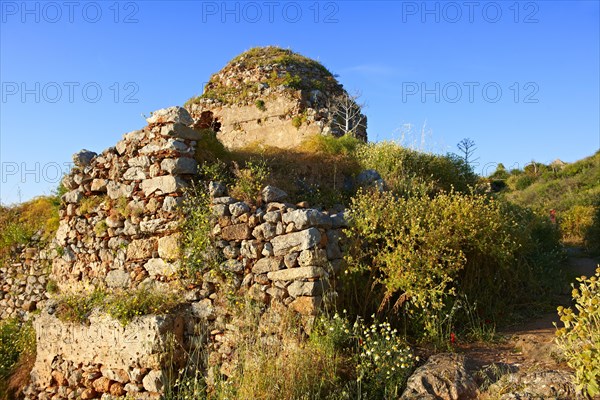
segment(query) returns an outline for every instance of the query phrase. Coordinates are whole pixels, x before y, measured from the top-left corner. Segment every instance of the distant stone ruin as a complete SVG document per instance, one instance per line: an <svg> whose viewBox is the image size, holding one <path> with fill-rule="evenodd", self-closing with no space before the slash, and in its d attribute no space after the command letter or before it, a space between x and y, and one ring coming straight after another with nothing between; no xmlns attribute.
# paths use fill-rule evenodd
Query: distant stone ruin
<svg viewBox="0 0 600 400"><path fill-rule="evenodd" d="M340 136L348 133L367 141L367 120L355 98L347 93L331 73L318 62L287 50L274 47L253 48L235 58L219 72L213 75L207 84L202 95L189 100L186 107L198 122L198 128L211 128L215 130L220 141L229 148L241 148L253 145L265 145L287 149L298 147L307 138L318 134Z"/></svg>

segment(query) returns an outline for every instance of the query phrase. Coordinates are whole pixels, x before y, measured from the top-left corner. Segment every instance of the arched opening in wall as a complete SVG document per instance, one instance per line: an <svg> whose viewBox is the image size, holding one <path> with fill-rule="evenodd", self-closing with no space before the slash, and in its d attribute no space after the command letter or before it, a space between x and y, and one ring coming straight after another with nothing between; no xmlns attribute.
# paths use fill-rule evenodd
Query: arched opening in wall
<svg viewBox="0 0 600 400"><path fill-rule="evenodd" d="M199 130L206 129L211 129L216 133L220 132L221 124L219 121L218 117L215 117L212 111L203 111L194 126L194 128Z"/></svg>

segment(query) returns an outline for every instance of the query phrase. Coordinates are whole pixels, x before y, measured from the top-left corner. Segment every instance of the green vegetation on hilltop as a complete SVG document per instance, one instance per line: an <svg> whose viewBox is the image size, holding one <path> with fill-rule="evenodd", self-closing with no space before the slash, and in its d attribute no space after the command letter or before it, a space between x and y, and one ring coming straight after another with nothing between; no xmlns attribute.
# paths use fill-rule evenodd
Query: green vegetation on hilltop
<svg viewBox="0 0 600 400"><path fill-rule="evenodd" d="M50 239L58 227L59 221L58 211L60 203L60 197L58 195L38 197L25 203L7 207L0 205L0 260L10 256L15 246L28 244L34 235L39 234L42 240Z"/></svg>
<svg viewBox="0 0 600 400"><path fill-rule="evenodd" d="M289 49L285 49L275 46L267 46L263 47L255 47L233 58L230 63L232 65L239 65L240 67L249 69L261 66L268 66L276 64L288 67L291 66L313 68L317 69L324 73L332 76L331 72L324 67L320 62L298 54Z"/></svg>
<svg viewBox="0 0 600 400"><path fill-rule="evenodd" d="M289 50L273 46L253 48L235 57L219 73L212 75L201 96L191 98L186 102L186 106L198 102L202 99L213 99L225 104L249 104L249 102L265 101L259 98L261 94L261 88L275 88L282 86L289 91L318 89L338 92L341 86L337 82L333 74L319 62ZM249 71L254 70L258 81L247 79L241 75L241 71ZM224 76L230 77L240 74L228 82L224 82L220 79Z"/></svg>
<svg viewBox="0 0 600 400"><path fill-rule="evenodd" d="M531 163L521 170L507 171L500 167L490 178L496 181L496 185L504 188L501 192L501 196L512 202L530 208L543 215L551 217L551 210L555 210L555 218L560 228L563 240L567 243L580 245L584 244L590 249L600 251L600 175L600 151L591 156L570 164L562 165L557 163L548 165L537 163Z"/></svg>

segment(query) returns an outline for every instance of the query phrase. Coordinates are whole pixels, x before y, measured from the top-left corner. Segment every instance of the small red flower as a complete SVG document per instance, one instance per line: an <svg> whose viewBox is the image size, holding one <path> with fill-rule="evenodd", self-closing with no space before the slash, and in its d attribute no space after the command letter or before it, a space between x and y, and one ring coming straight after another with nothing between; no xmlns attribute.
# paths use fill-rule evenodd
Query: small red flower
<svg viewBox="0 0 600 400"><path fill-rule="evenodd" d="M452 332L450 335L450 341L453 345L456 341L456 337L454 333Z"/></svg>

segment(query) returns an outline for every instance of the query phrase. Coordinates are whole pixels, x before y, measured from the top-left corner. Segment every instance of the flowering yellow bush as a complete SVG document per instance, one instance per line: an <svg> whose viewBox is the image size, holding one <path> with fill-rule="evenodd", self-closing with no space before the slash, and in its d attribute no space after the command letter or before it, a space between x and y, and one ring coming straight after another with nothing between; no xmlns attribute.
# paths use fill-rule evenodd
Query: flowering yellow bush
<svg viewBox="0 0 600 400"><path fill-rule="evenodd" d="M541 224L533 214L507 205L485 195L442 192L432 197L428 195L399 196L393 192L363 191L354 197L350 206L349 250L346 255L348 267L345 277L350 284L362 285L362 293L356 296L362 306L372 304L371 310L359 310L361 315L377 310L389 310L393 316L398 310L404 313L416 336L442 343L449 339L441 334L449 330L441 327L458 296L464 294L478 305L478 312L486 319L495 320L499 314L510 312L510 304L525 303L533 296L543 297L544 288L540 285L555 273L553 266L557 262L545 259L541 262L539 252L556 257L551 243L558 245L551 233L552 227Z"/></svg>
<svg viewBox="0 0 600 400"><path fill-rule="evenodd" d="M573 287L572 296L575 301L575 311L570 308L558 307L558 314L565 327L557 330L557 345L563 351L569 365L575 369L579 389L584 390L591 396L600 394L600 282L600 265L594 276L589 278L583 277L576 279L580 282L578 288Z"/></svg>

